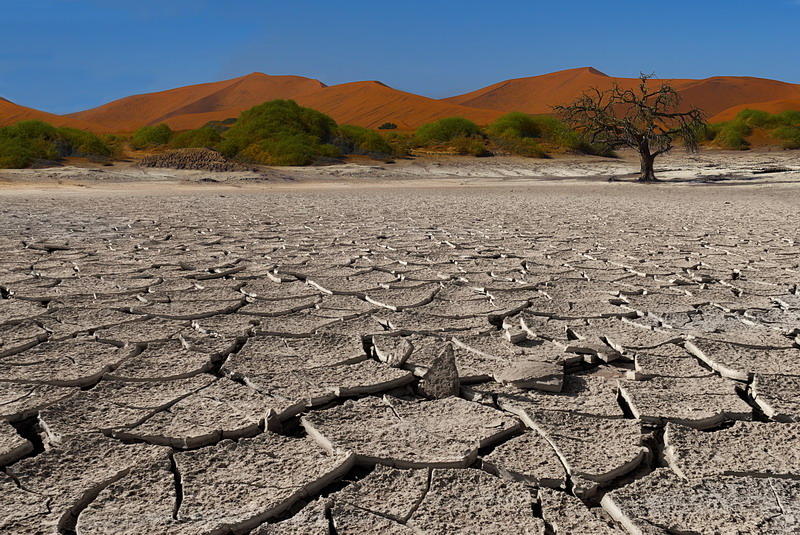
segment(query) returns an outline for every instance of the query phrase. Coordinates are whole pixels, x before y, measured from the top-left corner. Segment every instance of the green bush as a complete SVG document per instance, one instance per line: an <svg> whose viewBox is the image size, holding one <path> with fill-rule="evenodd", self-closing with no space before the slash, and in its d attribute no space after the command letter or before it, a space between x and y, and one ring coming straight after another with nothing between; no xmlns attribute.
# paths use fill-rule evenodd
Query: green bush
<svg viewBox="0 0 800 535"><path fill-rule="evenodd" d="M784 126L771 130L771 136L782 141L782 147L786 149L800 149L800 126Z"/></svg>
<svg viewBox="0 0 800 535"><path fill-rule="evenodd" d="M309 108L300 107L296 102L289 100L273 100L244 111L236 122L226 133L225 140L216 147L227 157L237 157L268 165L307 165L322 157L335 157L339 155L338 150L332 145L337 129L335 121L327 115Z"/></svg>
<svg viewBox="0 0 800 535"><path fill-rule="evenodd" d="M449 144L451 149L455 152L462 155L483 156L488 154L484 140L482 137L474 136L464 136L449 140Z"/></svg>
<svg viewBox="0 0 800 535"><path fill-rule="evenodd" d="M487 133L492 136L509 136L519 138L536 138L541 136L542 131L538 120L530 115L519 112L511 112L500 117L487 126Z"/></svg>
<svg viewBox="0 0 800 535"><path fill-rule="evenodd" d="M417 129L414 134L414 139L418 146L424 146L439 143L445 143L454 139L459 138L481 135L478 125L472 121L461 117L449 117L422 126Z"/></svg>
<svg viewBox="0 0 800 535"><path fill-rule="evenodd" d="M390 122L386 122L381 124L378 128L380 130L393 130L398 128L397 124Z"/></svg>
<svg viewBox="0 0 800 535"><path fill-rule="evenodd" d="M198 129L185 131L175 136L169 143L170 147L175 149L188 148L212 148L219 144L223 139L219 132L213 128L209 127L203 127Z"/></svg>
<svg viewBox="0 0 800 535"><path fill-rule="evenodd" d="M208 128L212 129L218 133L222 134L229 130L230 128L237 120L236 118L230 118L220 121L210 121L200 128Z"/></svg>
<svg viewBox="0 0 800 535"><path fill-rule="evenodd" d="M724 148L739 150L744 150L748 148L749 144L746 139L752 132L751 127L745 122L741 120L735 120L715 125L717 132L713 142Z"/></svg>
<svg viewBox="0 0 800 535"><path fill-rule="evenodd" d="M746 138L752 134L754 128L766 129L772 138L780 140L783 147L789 149L795 149L800 148L800 111L789 110L776 114L772 114L762 110L745 109L738 113L734 120L711 125L709 132L714 134L711 138L713 142L725 148L743 150L748 148L749 144Z"/></svg>
<svg viewBox="0 0 800 535"><path fill-rule="evenodd" d="M383 136L372 130L365 128L349 125L341 125L338 128L333 144L344 154L352 154L367 155L377 158L383 158L387 157L393 153L392 148Z"/></svg>
<svg viewBox="0 0 800 535"><path fill-rule="evenodd" d="M11 126L0 128L0 168L22 168L30 166L37 160L49 160L53 161L72 156L105 157L113 156L118 150L113 146L91 133L72 128L58 128L41 121L33 120L20 122Z"/></svg>
<svg viewBox="0 0 800 535"><path fill-rule="evenodd" d="M10 169L25 168L30 166L36 158L34 151L21 140L9 137L3 137L0 132L0 169Z"/></svg>
<svg viewBox="0 0 800 535"><path fill-rule="evenodd" d="M170 140L173 134L169 126L165 124L161 124L153 126L144 126L135 131L131 139L131 148L138 149L149 148L166 145Z"/></svg>
<svg viewBox="0 0 800 535"><path fill-rule="evenodd" d="M528 137L519 137L511 135L503 135L490 138L500 150L519 156L534 158L542 158L546 157L546 153L535 139Z"/></svg>
<svg viewBox="0 0 800 535"><path fill-rule="evenodd" d="M391 155L395 157L403 157L408 155L410 150L413 148L413 140L411 135L403 133L393 132L389 132L386 136L386 140L391 149Z"/></svg>

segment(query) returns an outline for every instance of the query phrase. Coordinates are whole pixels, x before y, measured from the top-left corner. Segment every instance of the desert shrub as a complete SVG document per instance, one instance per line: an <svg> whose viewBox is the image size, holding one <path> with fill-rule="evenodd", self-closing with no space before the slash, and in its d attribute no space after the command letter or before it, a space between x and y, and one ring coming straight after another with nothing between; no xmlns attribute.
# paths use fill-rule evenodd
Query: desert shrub
<svg viewBox="0 0 800 535"><path fill-rule="evenodd" d="M800 149L800 126L781 126L771 131L771 136L782 141L782 147L786 149Z"/></svg>
<svg viewBox="0 0 800 535"><path fill-rule="evenodd" d="M61 141L61 145L64 149L61 156L101 156L108 157L113 156L119 152L117 147L100 138L92 133L72 128L60 128L58 131L58 136Z"/></svg>
<svg viewBox="0 0 800 535"><path fill-rule="evenodd" d="M0 168L22 168L27 167L37 160L58 160L65 157L74 156L107 157L112 156L117 152L115 148L92 133L72 128L58 128L41 121L34 120L20 122L11 126L0 128Z"/></svg>
<svg viewBox="0 0 800 535"><path fill-rule="evenodd" d="M213 130L220 134L227 132L230 128L237 120L236 118L228 118L221 121L210 121L205 124L200 128L208 128Z"/></svg>
<svg viewBox="0 0 800 535"><path fill-rule="evenodd" d="M501 116L485 128L490 136L509 136L519 138L533 138L540 137L542 133L539 123L533 116L519 112L512 112Z"/></svg>
<svg viewBox="0 0 800 535"><path fill-rule="evenodd" d="M734 120L713 125L711 129L716 135L712 138L715 143L725 148L744 150L750 145L746 138L752 134L754 128L767 130L772 138L780 140L783 147L789 149L800 148L800 111L789 110L776 114L772 114L762 110L745 109L738 113Z"/></svg>
<svg viewBox="0 0 800 535"><path fill-rule="evenodd" d="M338 127L333 143L340 151L343 154L352 154L367 155L378 158L385 158L393 153L392 148L383 136L372 130L365 128L349 125L342 125Z"/></svg>
<svg viewBox="0 0 800 535"><path fill-rule="evenodd" d="M217 130L209 127L203 127L198 129L190 130L181 133L175 136L169 143L170 147L175 149L188 148L210 148L214 147L221 142L223 138Z"/></svg>
<svg viewBox="0 0 800 535"><path fill-rule="evenodd" d="M34 151L25 145L23 141L10 137L4 137L0 132L0 169L10 169L25 168L30 166L36 158Z"/></svg>
<svg viewBox="0 0 800 535"><path fill-rule="evenodd" d="M492 137L491 140L500 150L518 156L534 158L542 158L546 157L546 153L539 144L536 139L528 137L526 138L509 135L501 135L503 136Z"/></svg>
<svg viewBox="0 0 800 535"><path fill-rule="evenodd" d="M454 152L464 155L481 156L487 155L488 153L484 139L478 136L462 136L450 140L448 144L450 149Z"/></svg>
<svg viewBox="0 0 800 535"><path fill-rule="evenodd" d="M480 130L477 124L467 119L460 117L451 117L441 119L435 122L423 125L416 130L414 134L414 139L418 146L422 146L440 143L445 143L451 140L458 138L474 136L480 136Z"/></svg>
<svg viewBox="0 0 800 535"><path fill-rule="evenodd" d="M796 110L788 110L777 114L781 120L783 125L790 126L800 126L800 111Z"/></svg>
<svg viewBox="0 0 800 535"><path fill-rule="evenodd" d="M386 136L386 140L391 149L391 155L394 157L403 157L408 155L410 150L413 148L413 140L411 135L397 132L389 132Z"/></svg>
<svg viewBox="0 0 800 535"><path fill-rule="evenodd" d="M131 139L131 147L135 149L139 149L155 147L165 145L169 142L173 134L169 126L165 124L160 124L153 126L144 126L135 131Z"/></svg>
<svg viewBox="0 0 800 535"><path fill-rule="evenodd" d="M244 160L265 165L284 166L295 166L310 165L322 157L339 157L339 150L331 144L321 144L312 136L305 134L295 134L281 137L274 137L251 144L245 150L237 155Z"/></svg>
<svg viewBox="0 0 800 535"><path fill-rule="evenodd" d="M378 129L383 130L393 130L398 128L397 124L390 122L383 122L378 128Z"/></svg>
<svg viewBox="0 0 800 535"><path fill-rule="evenodd" d="M227 157L238 157L257 163L272 165L307 165L322 157L336 157L340 153L332 144L337 128L335 121L327 115L309 108L300 107L296 102L289 100L273 100L244 111L236 122L227 132L224 141L218 145L218 149Z"/></svg>
<svg viewBox="0 0 800 535"><path fill-rule="evenodd" d="M716 125L717 132L713 142L724 148L739 150L745 150L749 145L746 139L752 132L751 127L744 121L735 120Z"/></svg>
<svg viewBox="0 0 800 535"><path fill-rule="evenodd" d="M766 128L770 129L781 125L781 118L766 111L758 110L746 109L738 113L734 121L744 123L751 127Z"/></svg>

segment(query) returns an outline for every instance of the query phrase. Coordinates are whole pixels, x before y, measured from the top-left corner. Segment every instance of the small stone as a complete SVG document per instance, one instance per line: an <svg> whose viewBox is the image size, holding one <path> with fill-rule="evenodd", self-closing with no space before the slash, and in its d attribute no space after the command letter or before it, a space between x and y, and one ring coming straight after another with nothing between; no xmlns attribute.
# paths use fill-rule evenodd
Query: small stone
<svg viewBox="0 0 800 535"><path fill-rule="evenodd" d="M459 394L460 384L457 366L452 345L447 343L423 376L419 389L421 394L431 399L441 399Z"/></svg>

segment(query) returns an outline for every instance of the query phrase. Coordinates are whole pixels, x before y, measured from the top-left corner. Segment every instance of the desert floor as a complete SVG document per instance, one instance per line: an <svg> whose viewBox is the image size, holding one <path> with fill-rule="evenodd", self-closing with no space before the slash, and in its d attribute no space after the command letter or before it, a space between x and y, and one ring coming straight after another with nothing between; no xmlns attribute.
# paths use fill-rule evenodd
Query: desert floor
<svg viewBox="0 0 800 535"><path fill-rule="evenodd" d="M800 163L792 152L674 154L660 162L662 184L635 184L635 158L448 159L219 174L121 166L0 172L0 529L2 533L319 534L799 533L800 529Z"/></svg>

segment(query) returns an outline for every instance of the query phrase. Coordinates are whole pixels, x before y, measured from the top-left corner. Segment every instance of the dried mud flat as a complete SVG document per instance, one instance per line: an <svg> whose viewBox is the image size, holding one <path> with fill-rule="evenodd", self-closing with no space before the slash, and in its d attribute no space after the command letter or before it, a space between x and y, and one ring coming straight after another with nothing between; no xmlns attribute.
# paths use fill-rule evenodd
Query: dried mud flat
<svg viewBox="0 0 800 535"><path fill-rule="evenodd" d="M293 191L233 189L67 191L10 189L0 196L0 533L260 534L523 534L797 533L800 529L800 257L797 184L773 183L736 187L549 182L527 187L298 189Z"/></svg>

